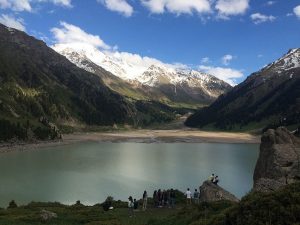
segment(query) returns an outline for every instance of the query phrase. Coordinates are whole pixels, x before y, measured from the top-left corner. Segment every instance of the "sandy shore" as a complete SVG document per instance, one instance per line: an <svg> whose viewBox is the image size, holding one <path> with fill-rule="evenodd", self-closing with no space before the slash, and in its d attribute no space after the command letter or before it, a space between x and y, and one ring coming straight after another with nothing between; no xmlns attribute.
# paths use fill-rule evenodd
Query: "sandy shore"
<svg viewBox="0 0 300 225"><path fill-rule="evenodd" d="M125 142L136 143L255 143L260 143L260 136L256 136L246 133L211 132L195 130L183 130L138 130L118 132L111 132L83 133L77 133L64 135L62 141L48 142L27 143L7 144L7 143L0 145L0 152L4 152L28 150L37 150L46 147L71 144L73 143L93 141L98 142L127 143Z"/></svg>
<svg viewBox="0 0 300 225"><path fill-rule="evenodd" d="M65 135L64 140L68 142L85 141L113 142L127 142L150 143L176 143L180 142L185 143L260 143L260 136L255 136L250 134L244 133L238 133L216 132L210 132L194 130L137 130L133 131L120 132L106 133L97 133L75 134Z"/></svg>

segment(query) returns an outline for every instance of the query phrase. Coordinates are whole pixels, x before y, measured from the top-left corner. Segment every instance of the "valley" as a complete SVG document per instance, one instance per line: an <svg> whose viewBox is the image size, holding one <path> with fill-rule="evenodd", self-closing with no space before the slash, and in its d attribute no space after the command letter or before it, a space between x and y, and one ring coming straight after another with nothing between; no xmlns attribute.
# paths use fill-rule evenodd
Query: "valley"
<svg viewBox="0 0 300 225"><path fill-rule="evenodd" d="M0 0L0 225L300 225L300 32L296 30L300 22L300 1L205 0Z"/></svg>

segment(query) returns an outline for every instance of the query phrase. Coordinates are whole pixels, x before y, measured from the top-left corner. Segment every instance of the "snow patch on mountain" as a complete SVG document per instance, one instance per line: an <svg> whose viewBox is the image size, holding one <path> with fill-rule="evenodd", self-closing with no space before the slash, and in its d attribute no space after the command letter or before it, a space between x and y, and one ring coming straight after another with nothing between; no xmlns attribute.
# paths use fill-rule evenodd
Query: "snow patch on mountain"
<svg viewBox="0 0 300 225"><path fill-rule="evenodd" d="M281 72L296 68L300 67L300 48L294 48L296 49L291 49L289 52L279 59L263 68L262 70L266 70L271 69L278 72L280 74Z"/></svg>

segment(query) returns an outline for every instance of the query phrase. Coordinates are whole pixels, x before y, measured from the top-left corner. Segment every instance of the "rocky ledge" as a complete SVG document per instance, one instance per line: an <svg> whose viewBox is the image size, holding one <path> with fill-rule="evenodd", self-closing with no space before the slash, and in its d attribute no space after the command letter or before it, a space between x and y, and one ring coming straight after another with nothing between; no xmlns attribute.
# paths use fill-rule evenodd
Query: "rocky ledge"
<svg viewBox="0 0 300 225"><path fill-rule="evenodd" d="M264 133L261 139L260 151L259 158L257 162L254 174L254 185L253 189L256 191L272 191L276 190L285 185L293 183L300 180L300 139L295 136L284 127L281 127L274 130L271 129Z"/></svg>
<svg viewBox="0 0 300 225"><path fill-rule="evenodd" d="M236 202L237 202L240 200L232 194L225 190L221 187L218 185L214 184L210 181L205 181L200 187L200 201L203 202L212 202L216 201L225 200Z"/></svg>

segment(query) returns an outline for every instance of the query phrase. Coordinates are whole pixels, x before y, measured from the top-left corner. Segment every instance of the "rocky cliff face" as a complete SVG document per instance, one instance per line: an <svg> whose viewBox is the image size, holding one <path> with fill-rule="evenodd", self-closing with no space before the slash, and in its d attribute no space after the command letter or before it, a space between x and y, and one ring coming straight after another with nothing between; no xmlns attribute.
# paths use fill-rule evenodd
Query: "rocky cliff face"
<svg viewBox="0 0 300 225"><path fill-rule="evenodd" d="M268 130L262 137L262 142L260 148L260 153L259 158L257 162L254 174L254 191L271 191L276 190L281 187L287 184L293 183L300 180L300 139L295 136L285 128L281 127L275 130Z"/></svg>
<svg viewBox="0 0 300 225"><path fill-rule="evenodd" d="M209 181L205 181L200 188L200 201L209 202L224 200L228 200L230 201L237 202L240 200L232 194L225 190L221 187L218 185L216 185Z"/></svg>

